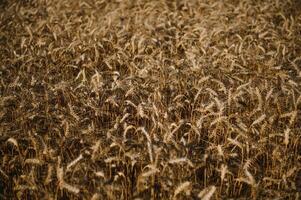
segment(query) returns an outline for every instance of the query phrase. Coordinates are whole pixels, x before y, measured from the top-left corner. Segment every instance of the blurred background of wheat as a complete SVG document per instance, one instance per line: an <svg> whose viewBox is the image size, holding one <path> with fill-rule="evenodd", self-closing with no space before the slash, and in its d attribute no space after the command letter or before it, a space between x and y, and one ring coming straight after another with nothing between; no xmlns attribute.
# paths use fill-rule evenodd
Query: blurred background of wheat
<svg viewBox="0 0 301 200"><path fill-rule="evenodd" d="M0 176L0 199L228 199L300 199L301 177L301 140L301 3L297 0L226 0L222 1L200 0L181 1L83 0L5 0L0 3Z"/></svg>

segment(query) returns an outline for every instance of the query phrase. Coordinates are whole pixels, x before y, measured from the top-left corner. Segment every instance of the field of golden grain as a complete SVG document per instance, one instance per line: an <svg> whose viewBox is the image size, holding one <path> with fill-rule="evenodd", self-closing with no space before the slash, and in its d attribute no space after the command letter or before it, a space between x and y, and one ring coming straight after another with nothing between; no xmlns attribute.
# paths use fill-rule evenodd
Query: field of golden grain
<svg viewBox="0 0 301 200"><path fill-rule="evenodd" d="M297 0L117 0L1 0L0 5L0 199L182 199L286 199L301 199L301 2Z"/></svg>

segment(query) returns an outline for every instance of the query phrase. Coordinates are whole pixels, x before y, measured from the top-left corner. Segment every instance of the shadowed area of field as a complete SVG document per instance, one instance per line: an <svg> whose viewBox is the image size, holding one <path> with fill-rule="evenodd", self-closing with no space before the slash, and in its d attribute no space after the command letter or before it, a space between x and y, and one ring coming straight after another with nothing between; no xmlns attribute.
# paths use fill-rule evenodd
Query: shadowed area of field
<svg viewBox="0 0 301 200"><path fill-rule="evenodd" d="M301 182L301 3L297 0L226 0L222 1L202 0L178 1L86 0L1 0L0 5L0 199L204 199L300 199Z"/></svg>

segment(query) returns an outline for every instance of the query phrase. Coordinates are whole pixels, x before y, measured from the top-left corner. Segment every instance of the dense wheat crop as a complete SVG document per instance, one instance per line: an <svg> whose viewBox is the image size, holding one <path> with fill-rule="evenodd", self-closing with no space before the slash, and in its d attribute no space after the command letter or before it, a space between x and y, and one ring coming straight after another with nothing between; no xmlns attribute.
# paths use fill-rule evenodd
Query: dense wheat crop
<svg viewBox="0 0 301 200"><path fill-rule="evenodd" d="M301 199L301 190L301 2L297 0L193 0L187 1L147 0L1 0L0 8L0 199L204 199Z"/></svg>

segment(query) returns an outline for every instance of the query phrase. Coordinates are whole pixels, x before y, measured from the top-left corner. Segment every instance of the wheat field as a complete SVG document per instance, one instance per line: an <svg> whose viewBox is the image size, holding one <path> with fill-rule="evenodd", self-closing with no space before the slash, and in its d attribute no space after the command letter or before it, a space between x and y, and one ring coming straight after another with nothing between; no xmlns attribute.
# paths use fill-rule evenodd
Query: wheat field
<svg viewBox="0 0 301 200"><path fill-rule="evenodd" d="M0 199L200 199L204 200L225 199L301 199L301 2L297 0L95 0L1 0L0 5Z"/></svg>

